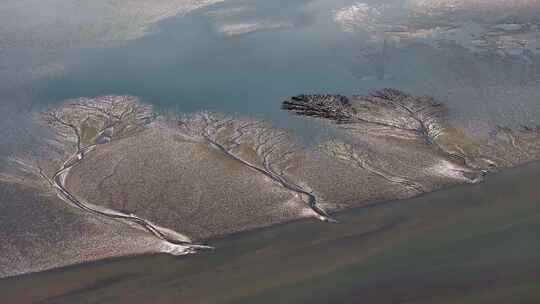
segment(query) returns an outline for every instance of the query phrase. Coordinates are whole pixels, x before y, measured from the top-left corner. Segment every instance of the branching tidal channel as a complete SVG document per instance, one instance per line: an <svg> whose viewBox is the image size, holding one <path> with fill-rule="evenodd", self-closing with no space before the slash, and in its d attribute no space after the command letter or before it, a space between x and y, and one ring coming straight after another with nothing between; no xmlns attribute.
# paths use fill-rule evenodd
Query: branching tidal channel
<svg viewBox="0 0 540 304"><path fill-rule="evenodd" d="M211 249L212 247L192 243L189 239L181 234L153 223L134 214L126 214L121 212L90 204L76 197L66 186L66 179L71 169L81 163L89 153L100 145L107 144L112 140L116 127L121 128L125 134L127 129L133 131L133 127L130 128L126 121L135 121L137 126L148 123L153 119L153 115L133 101L125 102L119 102L115 99L111 99L108 103L97 105L74 103L74 107L90 109L93 114L105 120L94 136L90 144L83 144L82 128L69 121L69 115L55 111L48 111L45 118L63 138L68 138L66 131L70 132L75 138L76 151L62 163L61 167L50 178L42 174L54 188L59 198L89 213L111 219L125 222L142 228L169 244L165 251L170 254L179 255L187 254L203 249ZM92 120L89 115L84 121Z"/></svg>

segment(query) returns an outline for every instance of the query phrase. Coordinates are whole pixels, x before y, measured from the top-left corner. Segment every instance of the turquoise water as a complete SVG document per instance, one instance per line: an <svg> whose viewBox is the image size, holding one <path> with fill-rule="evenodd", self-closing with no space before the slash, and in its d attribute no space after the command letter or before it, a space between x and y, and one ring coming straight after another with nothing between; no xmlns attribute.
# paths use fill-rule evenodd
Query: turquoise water
<svg viewBox="0 0 540 304"><path fill-rule="evenodd" d="M280 103L284 98L306 92L335 92L350 93L361 92L361 83L347 66L352 54L350 50L344 51L340 46L348 42L348 37L333 23L329 12L325 22L321 22L315 15L300 10L307 1L277 1L270 4L263 1L250 2L260 13L264 12L265 18L293 21L292 27L276 30L263 30L248 34L228 37L217 33L209 13L227 8L235 1L197 11L184 17L174 18L164 21L155 28L156 33L118 47L90 51L81 57L85 58L72 65L69 73L48 83L46 93L49 98L57 100L80 96L91 96L110 93L134 95L159 106L171 107L180 111L191 111L206 109L232 113L250 114L264 119L279 120L287 115L279 110ZM257 13L248 12L249 18L257 18ZM236 22L242 22L242 16L238 16Z"/></svg>
<svg viewBox="0 0 540 304"><path fill-rule="evenodd" d="M378 88L391 86L419 94L432 94L453 106L457 112L478 113L484 112L500 120L532 119L528 116L537 112L536 102L514 93L512 102L504 95L509 89L518 88L524 91L538 85L539 57L483 55L475 54L459 45L460 41L433 46L420 40L398 45L390 43L383 44L362 31L346 32L334 21L336 9L353 1L258 1L229 1L166 20L156 25L148 36L113 47L83 50L70 58L67 73L46 82L44 95L53 100L103 94L132 94L154 104L184 111L203 109L249 114L272 120L281 120L286 115L279 112L279 102L289 96L304 93L326 92L348 94L363 94ZM263 29L249 33L229 36L220 32L222 26L248 23L283 25L277 29ZM433 20L424 20L427 27L436 25ZM248 6L246 11L237 10Z"/></svg>

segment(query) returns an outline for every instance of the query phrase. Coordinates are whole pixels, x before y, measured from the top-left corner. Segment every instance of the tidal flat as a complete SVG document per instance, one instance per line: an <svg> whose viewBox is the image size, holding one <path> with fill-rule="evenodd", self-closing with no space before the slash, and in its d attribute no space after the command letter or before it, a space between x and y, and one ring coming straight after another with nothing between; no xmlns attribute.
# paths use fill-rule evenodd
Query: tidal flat
<svg viewBox="0 0 540 304"><path fill-rule="evenodd" d="M540 163L537 162L493 174L482 184L460 186L423 195L416 198L349 210L333 215L340 223L332 226L306 219L282 225L245 232L209 241L217 250L196 255L177 257L160 254L95 262L1 280L0 291L2 303L68 303L92 301L102 303L278 303L355 303L359 301L374 303L537 303L540 299L540 258L537 253L540 249L536 231L540 228L540 193L537 182L540 177Z"/></svg>
<svg viewBox="0 0 540 304"><path fill-rule="evenodd" d="M525 126L517 130L496 125L483 137L472 137L449 121L445 105L428 96L414 96L394 89L385 89L366 96L302 95L283 101L282 108L299 115L311 116L310 121L326 120L335 131L330 138L314 145L304 145L290 132L252 118L205 111L190 113L160 114L134 97L113 95L74 99L35 115L35 123L48 131L37 150L11 159L11 172L2 173L4 217L1 276L11 276L113 257L148 253L191 254L214 248L205 244L209 239L307 217L334 224L338 222L332 214L342 209L372 205L398 199L405 199L460 184L476 184L495 171L537 160L540 152L540 128ZM24 212L53 213L56 221L49 221L47 216L31 217ZM111 238L105 236L108 231L123 241L103 247ZM31 197L28 203L13 198ZM38 241L27 242L30 234ZM48 254L60 248L61 254ZM9 190L11 184L20 194ZM10 222L23 217L25 221Z"/></svg>
<svg viewBox="0 0 540 304"><path fill-rule="evenodd" d="M100 302L277 302L451 302L537 302L536 216L533 163L540 159L540 2L528 0L335 0L106 0L81 3L65 0L6 0L0 9L0 293L0 302L85 302L93 300Z"/></svg>

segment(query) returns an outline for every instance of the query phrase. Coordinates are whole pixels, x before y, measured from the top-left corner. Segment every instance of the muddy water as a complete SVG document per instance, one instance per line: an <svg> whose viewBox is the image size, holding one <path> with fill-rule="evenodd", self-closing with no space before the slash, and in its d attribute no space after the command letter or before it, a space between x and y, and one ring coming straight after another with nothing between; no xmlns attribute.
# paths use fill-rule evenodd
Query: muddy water
<svg viewBox="0 0 540 304"><path fill-rule="evenodd" d="M404 201L392 202L344 212L336 215L341 224L329 224L310 219L239 234L209 242L217 250L188 257L175 257L160 255L125 258L69 267L0 281L0 303L306 303L538 303L540 299L540 241L537 236L540 226L540 162L522 167L492 174L484 184L452 188Z"/></svg>

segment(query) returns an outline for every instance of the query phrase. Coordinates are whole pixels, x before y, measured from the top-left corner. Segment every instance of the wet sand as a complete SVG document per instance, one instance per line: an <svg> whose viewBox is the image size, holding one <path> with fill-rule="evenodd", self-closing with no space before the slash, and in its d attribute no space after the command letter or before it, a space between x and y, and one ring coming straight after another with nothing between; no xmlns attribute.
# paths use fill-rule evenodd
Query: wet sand
<svg viewBox="0 0 540 304"><path fill-rule="evenodd" d="M540 245L537 235L540 227L540 189L537 185L540 175L540 162L492 174L482 184L461 186L428 194L412 199L350 210L336 215L341 224L330 225L311 219L300 220L278 226L241 233L208 242L217 250L186 257L160 255L115 259L80 265L0 280L0 302L5 303L355 303L536 303L540 300Z"/></svg>

